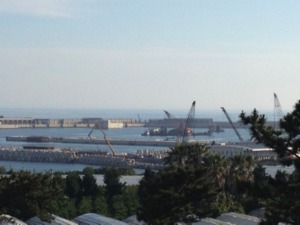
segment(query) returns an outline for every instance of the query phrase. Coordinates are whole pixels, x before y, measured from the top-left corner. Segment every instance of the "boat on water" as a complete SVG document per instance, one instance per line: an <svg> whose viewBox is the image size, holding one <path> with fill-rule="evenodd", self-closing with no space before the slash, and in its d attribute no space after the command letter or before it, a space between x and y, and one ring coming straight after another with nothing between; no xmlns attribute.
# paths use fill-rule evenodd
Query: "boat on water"
<svg viewBox="0 0 300 225"><path fill-rule="evenodd" d="M186 129L185 134L188 136L208 136L212 135L213 131L214 130L209 129L208 131L200 132L194 132L189 128L183 128L183 126L180 126L176 128L172 129L168 131L167 129L168 128L163 126L159 128L152 128L145 130L142 134L142 136L183 136L184 132L184 129Z"/></svg>
<svg viewBox="0 0 300 225"><path fill-rule="evenodd" d="M165 127L161 127L159 128L152 128L148 129L142 133L142 136L166 136L168 135L167 128Z"/></svg>
<svg viewBox="0 0 300 225"><path fill-rule="evenodd" d="M212 133L209 129L208 131L200 132L193 132L192 131L191 136L211 136L212 134Z"/></svg>
<svg viewBox="0 0 300 225"><path fill-rule="evenodd" d="M209 128L210 133L211 132L220 133L226 131L219 126L213 126Z"/></svg>

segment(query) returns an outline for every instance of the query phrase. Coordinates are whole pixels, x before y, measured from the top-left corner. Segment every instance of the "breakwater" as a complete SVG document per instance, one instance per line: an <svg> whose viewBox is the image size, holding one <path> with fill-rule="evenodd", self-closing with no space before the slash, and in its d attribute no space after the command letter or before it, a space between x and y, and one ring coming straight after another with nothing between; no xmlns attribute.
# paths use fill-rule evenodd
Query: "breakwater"
<svg viewBox="0 0 300 225"><path fill-rule="evenodd" d="M130 127L142 127L146 125L133 119L110 119L106 120L97 117L93 118L67 119L69 118L59 119L52 119L48 118L44 119L40 119L28 117L6 117L0 116L0 129L24 128L92 128L97 123L99 123L103 129L117 128Z"/></svg>
<svg viewBox="0 0 300 225"><path fill-rule="evenodd" d="M93 151L80 151L73 149L63 149L59 148L49 149L25 149L14 147L0 147L0 161L13 161L34 162L57 163L65 163L79 164L99 166L109 166L124 167L145 168L150 167L155 168L159 168L163 167L163 162L161 159L165 156L166 152L162 151L160 155L159 151L149 150L141 151L136 154L121 154L114 156L110 155L105 152Z"/></svg>
<svg viewBox="0 0 300 225"><path fill-rule="evenodd" d="M69 138L59 137L37 136L6 136L6 141L25 142L34 142L55 143L80 144L82 144L106 145L107 141L100 139L78 138ZM150 140L140 140L110 139L109 142L113 145L122 145L143 146L150 146L167 147L171 147L175 146L176 142L175 140L162 139Z"/></svg>
<svg viewBox="0 0 300 225"><path fill-rule="evenodd" d="M90 118L70 119L66 118L62 119L52 119L48 118L44 119L39 119L28 117L0 117L0 129L25 128L91 128L97 123L99 123L103 129L119 128L132 127L162 127L175 128L181 125L186 123L186 118L166 119L150 119L143 122L133 119L107 119L105 120L101 118ZM216 127L225 128L229 128L232 126L226 121L215 121L211 118L195 118L193 126L195 128L207 128L212 129ZM238 128L243 128L244 126L239 122L234 122L234 125Z"/></svg>

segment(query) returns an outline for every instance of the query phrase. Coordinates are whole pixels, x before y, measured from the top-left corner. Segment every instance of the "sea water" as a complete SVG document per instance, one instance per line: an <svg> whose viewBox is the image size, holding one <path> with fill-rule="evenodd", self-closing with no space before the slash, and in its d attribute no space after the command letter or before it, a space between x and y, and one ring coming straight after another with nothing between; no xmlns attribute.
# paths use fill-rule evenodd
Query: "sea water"
<svg viewBox="0 0 300 225"><path fill-rule="evenodd" d="M103 109L16 109L0 109L0 115L7 117L20 117L43 118L63 118L70 119L90 117L99 117L105 119L129 118L139 120L160 119L167 118L162 110L156 110L136 109L132 110L124 109L115 110ZM91 128L20 128L16 129L0 129L0 147L21 147L30 143L18 142L6 142L6 136L43 136L60 137L83 138L87 138ZM4 166L6 169L21 170L29 170L34 172L57 171L68 171L81 170L88 165L49 163L21 162L8 162L0 161L0 166ZM146 139L151 140L163 138L161 137L147 137L140 135L148 128L142 127L133 128L109 129L104 131L109 139L128 139L133 140ZM213 141L218 142L238 142L239 140L233 129L224 129L224 132L218 133L214 133L210 136L202 136L190 137L193 139L211 142ZM110 152L110 148L106 145L80 144L46 143L46 145L62 148L69 148L81 150L98 150ZM200 113L196 113L196 117L207 118L211 118L215 121L227 121L227 119L221 110L205 110ZM115 152L124 153L136 153L137 150L144 149L148 149L167 150L167 148L160 147L132 146L121 146L117 145L113 147ZM249 130L245 127L237 130L245 141L250 139ZM178 110L171 113L179 118L183 118L187 116L184 110ZM239 111L233 111L231 118L234 121L238 120ZM92 136L99 136L95 138L103 138L103 134L99 131L94 131ZM207 131L207 129L196 129L195 132L202 132Z"/></svg>
<svg viewBox="0 0 300 225"><path fill-rule="evenodd" d="M166 114L165 114L163 109L67 109L39 108L41 109L33 108L0 108L0 115L7 117L21 117L44 118L58 119L67 118L74 119L78 118L91 117L100 117L104 119L121 118L129 118L143 121L151 119L161 119L166 118ZM227 121L226 117L221 109L214 110L208 109L204 109L198 110L196 107L195 116L197 118L211 118L215 121ZM183 109L177 109L175 110L169 111L174 117L179 118L187 118L189 110ZM239 120L239 115L244 110L227 110L233 122ZM274 112L271 110L263 110L258 113L265 114L268 120L272 121L274 117ZM246 113L251 113L251 110L245 110Z"/></svg>

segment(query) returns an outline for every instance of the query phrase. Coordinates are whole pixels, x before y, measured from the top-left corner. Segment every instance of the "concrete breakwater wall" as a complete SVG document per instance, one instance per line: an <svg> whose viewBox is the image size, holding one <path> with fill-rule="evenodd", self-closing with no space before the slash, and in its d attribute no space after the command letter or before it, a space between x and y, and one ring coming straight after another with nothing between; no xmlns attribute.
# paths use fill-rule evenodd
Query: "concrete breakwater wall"
<svg viewBox="0 0 300 225"><path fill-rule="evenodd" d="M0 160L7 161L15 161L34 162L57 163L69 163L89 165L100 166L105 167L105 166L128 167L140 168L144 169L148 167L156 169L162 168L164 165L162 160L157 151L143 151L138 154L134 155L124 155L122 154L115 156L110 155L96 151L79 151L72 149L62 149L58 148L52 149L25 149L13 147L2 147L0 150Z"/></svg>
<svg viewBox="0 0 300 225"><path fill-rule="evenodd" d="M74 163L90 165L109 166L128 166L133 165L134 161L127 159L123 157L113 157L109 155L84 154L79 153L75 150L69 149L38 149L40 150L34 149L26 149L7 147L9 148L2 147L0 150L0 160L13 161L39 162L67 163Z"/></svg>
<svg viewBox="0 0 300 225"><path fill-rule="evenodd" d="M0 117L0 129L24 128L83 128L88 127L92 128L96 123L100 123L101 127L104 129L120 128L127 127L142 127L146 124L140 123L133 119L114 119L104 120L100 118L91 118L69 119L39 119L27 117L21 118L23 117Z"/></svg>
<svg viewBox="0 0 300 225"><path fill-rule="evenodd" d="M148 121L142 122L137 121L134 119L112 119L104 120L101 118L91 118L69 119L38 119L27 117L0 117L0 129L23 128L84 128L88 127L92 128L96 123L100 123L101 127L104 129L108 129L130 127L146 127L157 128L159 127L176 128L186 123L186 118L166 119L149 119ZM215 121L211 118L195 118L193 124L193 128L206 128L210 129L218 127L221 128L232 128L232 125L227 121ZM236 128L246 128L240 121L232 122ZM271 121L267 124L273 126L275 122Z"/></svg>
<svg viewBox="0 0 300 225"><path fill-rule="evenodd" d="M33 136L7 136L5 141L26 142L46 142L75 144L93 144L106 145L107 143L105 140L101 139L97 139L77 138L69 138L55 137ZM175 140L166 140L162 139L154 140L132 140L114 139L110 139L110 144L115 145L122 145L143 146L154 146L167 147L171 147L175 146L176 142Z"/></svg>

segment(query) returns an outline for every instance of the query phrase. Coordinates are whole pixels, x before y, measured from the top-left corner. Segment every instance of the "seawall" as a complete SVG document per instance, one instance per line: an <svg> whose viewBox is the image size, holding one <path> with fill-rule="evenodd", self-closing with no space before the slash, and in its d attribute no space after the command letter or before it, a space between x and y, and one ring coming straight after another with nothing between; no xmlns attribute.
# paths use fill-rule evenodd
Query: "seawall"
<svg viewBox="0 0 300 225"><path fill-rule="evenodd" d="M35 136L36 137L28 136L7 136L5 141L24 142L41 142L58 143L79 144L85 144L106 145L107 143L105 140L101 139L76 138L51 137ZM171 147L175 146L176 142L175 140L167 140L163 139L151 140L134 140L114 139L110 139L109 141L111 145L123 145L144 146L150 146L167 147Z"/></svg>

